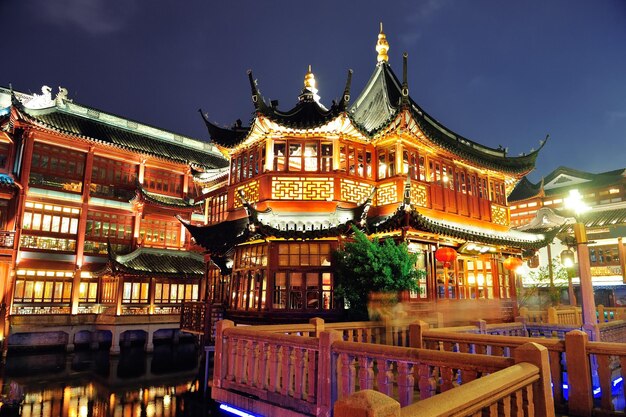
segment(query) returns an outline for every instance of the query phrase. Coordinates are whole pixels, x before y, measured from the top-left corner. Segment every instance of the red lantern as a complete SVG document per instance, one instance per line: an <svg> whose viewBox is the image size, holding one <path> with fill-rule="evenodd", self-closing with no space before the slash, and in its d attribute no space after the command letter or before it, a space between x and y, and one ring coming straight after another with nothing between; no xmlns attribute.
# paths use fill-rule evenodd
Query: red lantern
<svg viewBox="0 0 626 417"><path fill-rule="evenodd" d="M506 269L510 271L514 271L521 266L522 266L523 261L519 258L510 256L503 262L505 269Z"/></svg>
<svg viewBox="0 0 626 417"><path fill-rule="evenodd" d="M445 268L449 267L452 262L454 262L457 256L457 252L453 248L447 247L441 247L436 250L435 255L436 260L443 263Z"/></svg>

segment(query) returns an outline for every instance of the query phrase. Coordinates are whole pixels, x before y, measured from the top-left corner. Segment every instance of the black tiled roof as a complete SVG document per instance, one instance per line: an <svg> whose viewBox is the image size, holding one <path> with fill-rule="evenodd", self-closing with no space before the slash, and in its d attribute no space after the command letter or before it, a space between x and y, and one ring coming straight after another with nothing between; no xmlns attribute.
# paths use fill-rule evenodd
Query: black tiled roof
<svg viewBox="0 0 626 417"><path fill-rule="evenodd" d="M517 201L523 200L537 196L541 193L543 183L541 181L535 184L529 181L526 176L519 181L508 197L508 202L511 203Z"/></svg>
<svg viewBox="0 0 626 417"><path fill-rule="evenodd" d="M422 132L434 143L461 157L487 167L512 173L524 173L533 169L540 148L526 155L515 157L508 157L503 149L495 149L484 146L459 135L446 128L429 115L416 103L408 96L405 104ZM350 117L357 126L371 135L375 135L383 129L388 126L402 108L402 85L387 63L383 62L378 64L371 78L359 97L355 100L349 110Z"/></svg>
<svg viewBox="0 0 626 417"><path fill-rule="evenodd" d="M140 185L138 185L138 190L142 197L147 201L160 205L168 206L172 207L189 208L202 204L202 201L191 203L189 200L178 197L167 196L147 191Z"/></svg>
<svg viewBox="0 0 626 417"><path fill-rule="evenodd" d="M508 246L523 249L538 249L546 245L553 240L557 233L558 229L549 232L541 236L540 239L532 239L533 233L525 233L529 238L523 237L524 233L516 232L519 236L517 237L510 233L501 233L475 230L458 225L458 226L436 221L421 214L413 208L408 214L402 205L394 214L383 220L377 219L374 221L370 221L369 230L375 232L387 232L397 230L405 226L410 226L415 229L453 238L458 239L486 244Z"/></svg>
<svg viewBox="0 0 626 417"><path fill-rule="evenodd" d="M228 161L213 154L174 143L165 141L137 132L112 125L54 108L42 110L32 110L21 107L21 112L34 121L40 123L45 127L64 133L81 136L88 139L116 146L133 151L147 154L167 159L173 159L185 163L210 168L226 166Z"/></svg>
<svg viewBox="0 0 626 417"><path fill-rule="evenodd" d="M189 231L198 245L202 246L210 253L211 257L218 256L224 256L234 248L238 244L245 242L251 235L249 228L249 221L248 217L222 222L213 225L203 226L196 226L180 220Z"/></svg>
<svg viewBox="0 0 626 417"><path fill-rule="evenodd" d="M208 116L200 110L199 110L207 128L211 141L226 147L233 147L243 140L245 139L250 129L250 127L241 126L239 122L230 128L222 128L209 121Z"/></svg>
<svg viewBox="0 0 626 417"><path fill-rule="evenodd" d="M143 247L136 250L126 255L121 255L109 254L109 261L113 271L136 275L147 275L165 277L179 277L200 278L204 275L205 269L205 264L203 259L203 255L188 251L148 248Z"/></svg>

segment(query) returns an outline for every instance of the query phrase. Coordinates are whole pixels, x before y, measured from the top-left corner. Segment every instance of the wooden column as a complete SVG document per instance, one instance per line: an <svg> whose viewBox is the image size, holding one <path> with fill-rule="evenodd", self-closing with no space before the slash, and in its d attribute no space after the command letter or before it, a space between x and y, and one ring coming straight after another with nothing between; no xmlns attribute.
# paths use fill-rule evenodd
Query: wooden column
<svg viewBox="0 0 626 417"><path fill-rule="evenodd" d="M79 291L81 271L83 264L84 242L85 242L86 224L88 215L90 186L91 182L94 157L94 149L92 146L86 156L82 190L82 200L76 242L76 266L73 280L71 300L71 314L77 314L79 301Z"/></svg>
<svg viewBox="0 0 626 417"><path fill-rule="evenodd" d="M623 239L622 237L618 237L618 251L619 259L621 270L623 282L626 283L626 250L623 243Z"/></svg>
<svg viewBox="0 0 626 417"><path fill-rule="evenodd" d="M148 311L150 315L154 314L155 300L155 289L156 283L155 278L151 277L149 280L149 311Z"/></svg>

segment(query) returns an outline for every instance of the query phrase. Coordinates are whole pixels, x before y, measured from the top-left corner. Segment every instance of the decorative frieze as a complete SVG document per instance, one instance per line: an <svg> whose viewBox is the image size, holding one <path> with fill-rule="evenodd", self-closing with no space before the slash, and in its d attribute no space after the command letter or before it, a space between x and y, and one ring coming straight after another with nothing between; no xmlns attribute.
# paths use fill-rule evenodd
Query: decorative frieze
<svg viewBox="0 0 626 417"><path fill-rule="evenodd" d="M427 188L424 184L416 183L411 183L410 196L411 204L422 207L428 207L429 205Z"/></svg>
<svg viewBox="0 0 626 417"><path fill-rule="evenodd" d="M342 178L340 182L341 192L341 200L346 202L361 203L369 196L371 192L372 186L366 183L351 180Z"/></svg>
<svg viewBox="0 0 626 417"><path fill-rule="evenodd" d="M398 199L397 187L395 182L391 182L380 185L377 189L376 192L376 205L380 206L388 204L396 203Z"/></svg>
<svg viewBox="0 0 626 417"><path fill-rule="evenodd" d="M492 203L491 206L491 213L492 223L504 226L509 226L508 211L506 207L497 205Z"/></svg>
<svg viewBox="0 0 626 417"><path fill-rule="evenodd" d="M242 207L242 203L239 197L240 193L243 194L244 198L250 203L255 203L259 201L260 197L260 187L258 181L253 181L239 186L235 189L234 208Z"/></svg>
<svg viewBox="0 0 626 417"><path fill-rule="evenodd" d="M334 186L332 178L318 178L296 177L272 177L272 198L282 200L297 200L320 201L333 200Z"/></svg>

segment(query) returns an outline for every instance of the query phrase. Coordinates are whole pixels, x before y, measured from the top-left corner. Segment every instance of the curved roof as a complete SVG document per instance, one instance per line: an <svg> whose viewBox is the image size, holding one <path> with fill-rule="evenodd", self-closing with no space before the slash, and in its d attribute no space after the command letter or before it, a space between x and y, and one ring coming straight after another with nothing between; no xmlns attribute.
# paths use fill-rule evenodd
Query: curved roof
<svg viewBox="0 0 626 417"><path fill-rule="evenodd" d="M126 255L117 255L111 252L109 254L109 263L113 272L120 272L135 275L145 275L183 278L181 277L200 278L204 275L205 269L205 265L203 255L188 251L151 248L142 247Z"/></svg>
<svg viewBox="0 0 626 417"><path fill-rule="evenodd" d="M525 173L533 169L539 151L546 141L536 150L520 157L507 157L505 149L496 149L481 145L458 134L448 129L425 112L408 94L408 89L406 81L401 84L388 63L383 61L378 63L369 81L359 96L349 108L349 114L354 123L373 137L391 124L404 108L408 110L419 128L431 142L463 158L486 167L513 173Z"/></svg>
<svg viewBox="0 0 626 417"><path fill-rule="evenodd" d="M18 111L20 117L27 121L43 128L122 148L128 150L205 168L216 168L228 165L228 161L211 145L145 125L104 113L94 109L68 102L61 104L55 103L52 107L37 109L31 109L22 104L17 98L13 97L12 104Z"/></svg>

